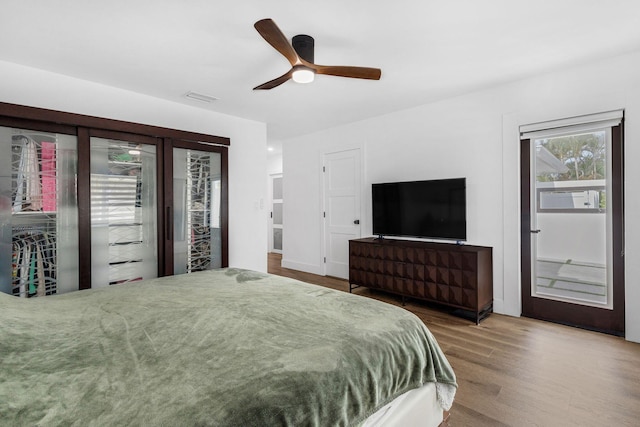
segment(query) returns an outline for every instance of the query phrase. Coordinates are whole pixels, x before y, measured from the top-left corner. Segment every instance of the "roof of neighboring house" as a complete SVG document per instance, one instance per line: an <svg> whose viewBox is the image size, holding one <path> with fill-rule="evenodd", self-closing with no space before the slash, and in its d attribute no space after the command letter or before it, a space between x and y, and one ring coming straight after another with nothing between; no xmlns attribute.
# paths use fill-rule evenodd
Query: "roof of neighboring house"
<svg viewBox="0 0 640 427"><path fill-rule="evenodd" d="M542 145L538 145L536 148L536 173L539 175L545 173L565 173L569 170L567 166L560 160Z"/></svg>

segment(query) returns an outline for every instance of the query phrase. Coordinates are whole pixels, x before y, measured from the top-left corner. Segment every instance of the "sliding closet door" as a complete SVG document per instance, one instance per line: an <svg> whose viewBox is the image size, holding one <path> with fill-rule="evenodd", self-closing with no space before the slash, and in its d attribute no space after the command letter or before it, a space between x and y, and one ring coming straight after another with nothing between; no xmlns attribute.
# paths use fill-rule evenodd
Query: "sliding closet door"
<svg viewBox="0 0 640 427"><path fill-rule="evenodd" d="M158 244L157 177L158 167L156 138L93 131L90 139L91 227L91 286L94 288L158 277Z"/></svg>
<svg viewBox="0 0 640 427"><path fill-rule="evenodd" d="M0 102L0 292L26 297L56 294L74 290L99 287L173 274L175 252L177 273L228 266L227 148L230 144L229 138L211 135L5 103ZM174 217L174 153L176 157L176 213ZM182 238L174 248L174 234Z"/></svg>
<svg viewBox="0 0 640 427"><path fill-rule="evenodd" d="M165 155L166 160L172 164L164 169L172 169L171 182L165 181L165 188L171 188L170 197L166 197L167 245L167 264L171 263L173 268L165 271L166 274L181 274L227 266L227 192L226 188L227 168L226 148L181 141L173 141L170 153Z"/></svg>
<svg viewBox="0 0 640 427"><path fill-rule="evenodd" d="M75 132L72 128L52 125L40 127L37 131L15 127L0 127L0 291L22 297L42 296L62 293L78 289L78 213L75 180L77 164L77 137L60 132Z"/></svg>

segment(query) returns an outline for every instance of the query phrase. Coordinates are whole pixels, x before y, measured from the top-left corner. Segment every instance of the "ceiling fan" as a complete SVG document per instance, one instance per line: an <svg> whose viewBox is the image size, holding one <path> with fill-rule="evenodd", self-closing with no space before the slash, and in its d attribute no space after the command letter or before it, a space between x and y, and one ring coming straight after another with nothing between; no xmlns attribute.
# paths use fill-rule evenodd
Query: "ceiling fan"
<svg viewBox="0 0 640 427"><path fill-rule="evenodd" d="M260 35L289 61L292 67L289 71L277 78L257 86L253 90L264 90L276 87L291 79L300 83L307 83L313 81L315 74L321 74L353 78L380 80L381 70L376 68L345 66L327 66L314 64L314 39L307 35L300 35L294 36L290 44L288 40L272 19L263 19L256 22L254 26Z"/></svg>

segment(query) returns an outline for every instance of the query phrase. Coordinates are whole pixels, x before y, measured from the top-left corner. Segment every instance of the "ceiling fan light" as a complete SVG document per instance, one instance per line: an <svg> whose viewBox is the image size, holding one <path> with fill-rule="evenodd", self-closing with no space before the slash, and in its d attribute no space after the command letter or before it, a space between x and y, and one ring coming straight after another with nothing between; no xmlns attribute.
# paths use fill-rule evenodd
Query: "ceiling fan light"
<svg viewBox="0 0 640 427"><path fill-rule="evenodd" d="M315 76L315 72L311 69L304 67L306 68L299 68L293 71L292 78L295 82L300 83L309 83L313 81Z"/></svg>

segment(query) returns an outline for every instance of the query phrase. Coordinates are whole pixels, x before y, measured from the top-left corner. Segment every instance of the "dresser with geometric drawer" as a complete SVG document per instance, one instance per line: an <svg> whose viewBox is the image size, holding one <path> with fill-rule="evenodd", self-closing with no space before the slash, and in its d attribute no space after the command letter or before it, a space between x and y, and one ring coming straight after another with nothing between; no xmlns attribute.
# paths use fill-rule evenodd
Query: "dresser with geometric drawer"
<svg viewBox="0 0 640 427"><path fill-rule="evenodd" d="M350 291L359 286L382 290L402 296L424 300L461 310L463 314L471 314L477 323L492 311L493 297L492 272L492 248L488 247L431 242L370 238L349 240L349 275Z"/></svg>

